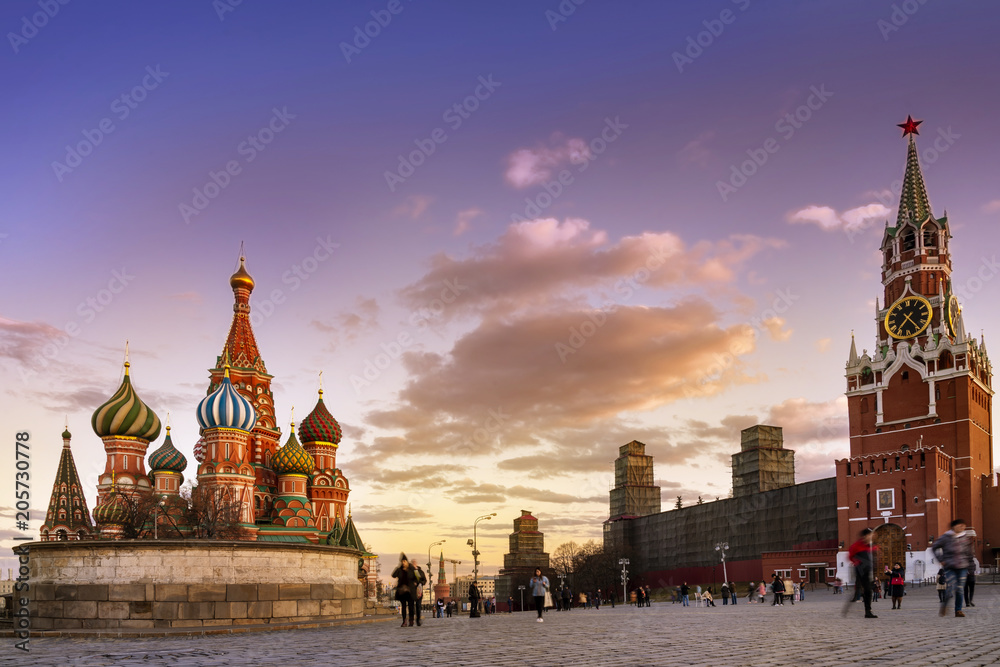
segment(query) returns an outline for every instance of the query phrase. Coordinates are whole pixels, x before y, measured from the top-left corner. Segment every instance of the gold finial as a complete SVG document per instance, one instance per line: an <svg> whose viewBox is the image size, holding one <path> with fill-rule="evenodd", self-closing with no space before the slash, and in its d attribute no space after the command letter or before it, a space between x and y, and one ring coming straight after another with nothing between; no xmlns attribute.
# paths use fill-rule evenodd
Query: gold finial
<svg viewBox="0 0 1000 667"><path fill-rule="evenodd" d="M130 363L129 358L129 342L130 341L126 340L125 351L124 372L127 377L129 374Z"/></svg>
<svg viewBox="0 0 1000 667"><path fill-rule="evenodd" d="M322 380L323 373L322 369L319 373L319 396L321 400L323 395Z"/></svg>
<svg viewBox="0 0 1000 667"><path fill-rule="evenodd" d="M348 517L351 518L352 514L352 506L350 503L349 506Z"/></svg>
<svg viewBox="0 0 1000 667"><path fill-rule="evenodd" d="M227 378L226 379L230 378L230 367L228 363L224 366L224 378Z"/></svg>

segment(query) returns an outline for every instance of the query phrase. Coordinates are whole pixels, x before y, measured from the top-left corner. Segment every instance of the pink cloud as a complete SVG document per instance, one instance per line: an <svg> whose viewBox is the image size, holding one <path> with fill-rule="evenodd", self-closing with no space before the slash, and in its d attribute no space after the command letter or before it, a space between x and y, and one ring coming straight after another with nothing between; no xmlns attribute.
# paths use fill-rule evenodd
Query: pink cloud
<svg viewBox="0 0 1000 667"><path fill-rule="evenodd" d="M548 146L538 146L534 148L521 148L508 155L508 165L504 176L508 183L517 188L524 188L542 183L551 179L555 170L571 163L575 164L587 160L592 156L585 140L580 138L565 138L557 132L551 139Z"/></svg>

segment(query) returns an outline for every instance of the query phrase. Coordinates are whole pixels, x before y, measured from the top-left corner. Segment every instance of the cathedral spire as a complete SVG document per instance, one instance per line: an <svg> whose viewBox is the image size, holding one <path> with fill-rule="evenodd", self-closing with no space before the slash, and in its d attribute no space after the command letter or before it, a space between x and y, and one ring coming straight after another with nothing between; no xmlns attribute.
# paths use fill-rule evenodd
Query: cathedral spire
<svg viewBox="0 0 1000 667"><path fill-rule="evenodd" d="M859 358L857 353L854 334L852 329L851 336L851 343L849 355L848 366L853 367L859 363Z"/></svg>
<svg viewBox="0 0 1000 667"><path fill-rule="evenodd" d="M87 504L70 446L71 435L68 429L68 419L62 436L63 444L45 521L41 527L42 540L81 539L92 535L94 530Z"/></svg>
<svg viewBox="0 0 1000 667"><path fill-rule="evenodd" d="M903 136L908 137L907 160L900 196L896 226L899 227L911 220L915 225L919 225L933 215L931 209L920 166L919 157L914 138L919 132L917 128L923 121L915 121L908 115L907 122L897 125L903 129Z"/></svg>

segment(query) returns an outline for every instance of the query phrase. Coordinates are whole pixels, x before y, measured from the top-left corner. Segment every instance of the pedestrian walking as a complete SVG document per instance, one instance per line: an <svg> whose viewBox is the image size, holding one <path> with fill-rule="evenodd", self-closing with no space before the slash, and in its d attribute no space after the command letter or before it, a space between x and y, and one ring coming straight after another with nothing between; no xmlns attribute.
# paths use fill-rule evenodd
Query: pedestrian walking
<svg viewBox="0 0 1000 667"><path fill-rule="evenodd" d="M729 585L730 589L731 601L734 606L737 604L737 591L736 587L735 582L730 582Z"/></svg>
<svg viewBox="0 0 1000 667"><path fill-rule="evenodd" d="M612 588L609 596L610 602L612 608L615 608L616 602L616 592L614 588Z"/></svg>
<svg viewBox="0 0 1000 667"><path fill-rule="evenodd" d="M543 615L545 595L550 586L549 580L542 573L541 568L535 568L534 575L530 581L530 585L537 613L537 622L543 622L542 614Z"/></svg>
<svg viewBox="0 0 1000 667"><path fill-rule="evenodd" d="M901 605L902 599L905 594L905 570L899 562L895 562L890 573L890 591L893 605L891 609L901 609Z"/></svg>
<svg viewBox="0 0 1000 667"><path fill-rule="evenodd" d="M756 593L756 583L751 581L749 585L748 598L748 603L751 604L754 602L754 598Z"/></svg>
<svg viewBox="0 0 1000 667"><path fill-rule="evenodd" d="M681 598L682 606L687 607L689 606L689 600L688 596L690 589L685 581L680 588L681 594Z"/></svg>
<svg viewBox="0 0 1000 667"><path fill-rule="evenodd" d="M707 589L703 594L703 599L707 608L709 606L715 607L714 600L710 589Z"/></svg>
<svg viewBox="0 0 1000 667"><path fill-rule="evenodd" d="M721 594L723 606L727 606L730 596L728 583L724 582L721 587Z"/></svg>
<svg viewBox="0 0 1000 667"><path fill-rule="evenodd" d="M943 604L945 601L945 596L947 585L943 569L939 571L936 580L936 589L939 599L939 603Z"/></svg>
<svg viewBox="0 0 1000 667"><path fill-rule="evenodd" d="M944 616L947 611L947 604L951 597L955 596L955 617L964 617L963 607L964 593L968 570L973 566L973 543L972 536L966 532L966 525L964 519L956 519L951 522L951 528L936 540L932 545L932 549L938 556L938 560L942 564L946 581L946 587L944 600L941 604L939 615Z"/></svg>
<svg viewBox="0 0 1000 667"><path fill-rule="evenodd" d="M571 590L568 586L568 584L564 584L562 589L561 594L563 605L563 610L572 610L572 594Z"/></svg>
<svg viewBox="0 0 1000 667"><path fill-rule="evenodd" d="M862 593L865 610L865 618L878 618L871 610L873 581L874 554L875 548L872 542L875 533L869 528L865 528L861 532L858 540L849 548L849 557L854 567L856 591L848 603L844 606L843 615L846 616L852 603L858 599L858 592Z"/></svg>
<svg viewBox="0 0 1000 667"><path fill-rule="evenodd" d="M415 618L414 601L414 593L417 587L418 579L414 565L408 561L405 553L401 553L399 564L390 575L397 580L395 599L401 603L402 622L401 627L407 626L407 615L409 612L409 626L413 626Z"/></svg>
<svg viewBox="0 0 1000 667"><path fill-rule="evenodd" d="M783 606L784 583L782 581L776 573L774 573L771 584L771 589L773 596L772 606Z"/></svg>
<svg viewBox="0 0 1000 667"><path fill-rule="evenodd" d="M652 599L651 589L648 584L645 588L645 603L646 607L651 607L651 597Z"/></svg>
<svg viewBox="0 0 1000 667"><path fill-rule="evenodd" d="M417 626L422 626L422 612L423 586L427 583L427 579L421 567L418 563L416 566L416 578L417 584L414 596L415 600L416 622Z"/></svg>
<svg viewBox="0 0 1000 667"><path fill-rule="evenodd" d="M602 593L601 589L598 589L595 598L595 606L598 611L600 608Z"/></svg>
<svg viewBox="0 0 1000 667"><path fill-rule="evenodd" d="M762 580L758 585L757 592L758 602L761 604L766 604L766 599L767 587Z"/></svg>
<svg viewBox="0 0 1000 667"><path fill-rule="evenodd" d="M978 559L974 557L972 565L969 570L967 575L965 589L965 598L966 606L974 607L973 598L975 590L976 578L979 573L979 569L980 565Z"/></svg>

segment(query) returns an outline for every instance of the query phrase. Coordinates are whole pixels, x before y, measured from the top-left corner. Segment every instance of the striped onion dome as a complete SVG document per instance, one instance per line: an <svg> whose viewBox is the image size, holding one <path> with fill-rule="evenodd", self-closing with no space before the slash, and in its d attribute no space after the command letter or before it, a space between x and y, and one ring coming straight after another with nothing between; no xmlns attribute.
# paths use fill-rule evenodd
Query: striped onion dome
<svg viewBox="0 0 1000 667"><path fill-rule="evenodd" d="M185 456L174 447L170 433L171 426L166 427L167 434L164 443L150 455L149 460L150 470L160 470L177 472L181 472L187 467L187 461Z"/></svg>
<svg viewBox="0 0 1000 667"><path fill-rule="evenodd" d="M275 454L270 462L276 474L281 475L291 474L306 475L311 475L316 467L312 457L301 445L296 437L293 422L288 440Z"/></svg>
<svg viewBox="0 0 1000 667"><path fill-rule="evenodd" d="M223 380L219 387L199 403L197 414L198 421L203 429L218 428L229 428L250 431L254 428L257 420L257 415L252 403L232 386L229 375L229 367L227 364Z"/></svg>
<svg viewBox="0 0 1000 667"><path fill-rule="evenodd" d="M121 525L126 522L128 515L128 507L126 502L116 491L112 491L106 499L104 503L95 508L93 515L95 522L99 525Z"/></svg>
<svg viewBox="0 0 1000 667"><path fill-rule="evenodd" d="M195 459L199 464L203 462L206 456L206 444L204 439L202 436L195 444L193 453Z"/></svg>
<svg viewBox="0 0 1000 667"><path fill-rule="evenodd" d="M148 441L156 440L160 432L161 423L156 414L144 403L138 397L131 383L129 372L130 362L124 361L125 372L122 384L112 397L95 411L92 417L92 428L99 437L120 436L129 436Z"/></svg>
<svg viewBox="0 0 1000 667"><path fill-rule="evenodd" d="M339 424L326 407L323 400L323 390L319 389L319 401L310 414L300 423L300 433L302 442L310 443L315 442L327 442L335 445L339 443L342 437L342 432Z"/></svg>

